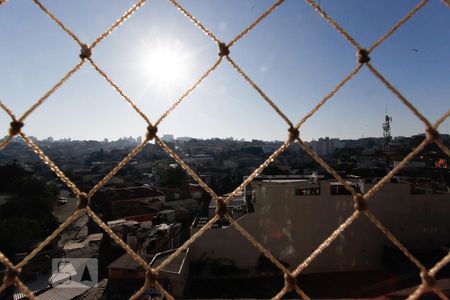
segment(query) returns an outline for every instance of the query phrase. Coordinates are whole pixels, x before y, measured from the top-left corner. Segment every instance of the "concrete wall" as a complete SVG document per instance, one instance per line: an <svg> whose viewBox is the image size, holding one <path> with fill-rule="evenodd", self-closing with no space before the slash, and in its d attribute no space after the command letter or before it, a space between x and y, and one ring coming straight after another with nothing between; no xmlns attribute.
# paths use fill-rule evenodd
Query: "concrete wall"
<svg viewBox="0 0 450 300"><path fill-rule="evenodd" d="M143 271L132 270L118 269L110 269L112 268L108 269L109 274L108 275L108 279L112 281L133 280L144 279L145 277L145 272Z"/></svg>
<svg viewBox="0 0 450 300"><path fill-rule="evenodd" d="M186 286L189 270L189 265L187 262L183 267L181 273L177 273L161 271L159 275L159 278L163 279L168 281L170 285L169 290L170 293L177 299L182 299L183 297L184 290Z"/></svg>
<svg viewBox="0 0 450 300"><path fill-rule="evenodd" d="M330 195L329 181L321 181L321 194L296 196L295 190L301 183L254 182L256 201L255 213L248 214L239 220L239 224L243 227L275 256L293 267L298 265L308 256L341 224L354 212L352 196L348 195ZM450 220L448 213L450 206L450 195L410 195L410 188L408 184L393 184L389 183L369 201L369 208L394 234L397 238L409 248L414 249L440 246L450 242ZM359 218L344 231L304 272L323 272L368 270L380 268L382 260L383 245L392 245L365 215L361 214ZM202 256L209 258L225 258L234 260L237 267L243 268L255 266L260 253L231 226L226 228L209 230L191 246L192 259L198 259ZM372 185L365 185L362 190L367 191Z"/></svg>

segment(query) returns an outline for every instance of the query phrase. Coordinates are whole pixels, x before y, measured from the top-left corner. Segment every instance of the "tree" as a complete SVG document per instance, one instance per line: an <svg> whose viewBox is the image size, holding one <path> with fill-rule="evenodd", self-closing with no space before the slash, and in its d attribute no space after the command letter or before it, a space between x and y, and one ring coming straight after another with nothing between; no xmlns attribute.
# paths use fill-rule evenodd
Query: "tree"
<svg viewBox="0 0 450 300"><path fill-rule="evenodd" d="M168 169L167 178L167 179L164 185L168 187L178 188L182 188L186 175L182 168L178 166L177 167Z"/></svg>
<svg viewBox="0 0 450 300"><path fill-rule="evenodd" d="M289 175L289 171L287 170L283 170L276 166L269 166L263 170L263 174L266 175Z"/></svg>
<svg viewBox="0 0 450 300"><path fill-rule="evenodd" d="M39 179L33 177L31 173L26 171L16 164L8 164L10 165L0 166L0 194L5 195L6 203L0 207L0 251L11 257L18 252L26 251L38 241L46 236L56 228L57 222L52 213L53 208L55 205L59 192L56 186L46 183Z"/></svg>

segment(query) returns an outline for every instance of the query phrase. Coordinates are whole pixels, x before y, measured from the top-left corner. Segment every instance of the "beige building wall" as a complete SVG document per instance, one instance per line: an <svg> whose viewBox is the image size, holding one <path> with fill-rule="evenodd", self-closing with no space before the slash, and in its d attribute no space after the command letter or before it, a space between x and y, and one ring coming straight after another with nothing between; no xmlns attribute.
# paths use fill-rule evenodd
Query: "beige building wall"
<svg viewBox="0 0 450 300"><path fill-rule="evenodd" d="M295 195L295 189L305 185L303 182L290 182L256 182L252 184L255 189L255 213L248 214L237 221L259 242L270 251L274 256L293 267L301 263L341 224L354 212L352 196L348 195L330 195L329 181L321 181L321 195ZM450 218L448 214L450 206L450 195L411 195L409 184L397 183L389 183L369 201L369 209L393 232L396 237L410 249L441 246L450 242ZM350 225L304 272L322 272L372 270L380 267L382 261L383 245L391 245L390 241L386 239L375 225L362 213L356 221ZM239 268L255 267L260 253L232 226L209 230L191 246L192 260L203 258L222 259L232 259ZM366 185L362 189L366 191L373 185Z"/></svg>

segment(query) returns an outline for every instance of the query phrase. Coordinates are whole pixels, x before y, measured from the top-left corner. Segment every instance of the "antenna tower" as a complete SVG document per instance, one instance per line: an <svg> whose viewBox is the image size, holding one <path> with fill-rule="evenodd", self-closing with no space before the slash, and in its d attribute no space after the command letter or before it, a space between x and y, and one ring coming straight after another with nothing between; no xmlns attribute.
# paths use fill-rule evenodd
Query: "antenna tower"
<svg viewBox="0 0 450 300"><path fill-rule="evenodd" d="M384 150L386 161L386 167L388 167L390 162L390 150L389 146L392 139L391 131L391 127L392 117L389 116L387 110L387 105L386 107L386 113L384 122L382 126L383 130L384 142Z"/></svg>

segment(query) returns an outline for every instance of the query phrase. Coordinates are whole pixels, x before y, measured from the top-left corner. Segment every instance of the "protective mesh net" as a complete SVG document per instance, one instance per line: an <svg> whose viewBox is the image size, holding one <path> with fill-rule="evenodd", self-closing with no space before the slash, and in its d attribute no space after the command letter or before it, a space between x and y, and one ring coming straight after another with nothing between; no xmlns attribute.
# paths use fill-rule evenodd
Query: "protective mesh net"
<svg viewBox="0 0 450 300"><path fill-rule="evenodd" d="M370 54L427 4L428 0L422 1L408 13L370 47L364 48L316 3L312 0L305 1L356 49L356 67L309 112L298 123L293 123L231 57L230 49L250 31L282 4L284 0L277 1L229 42L225 43L221 41L186 9L175 0L169 0L173 5L218 46L218 59L189 89L185 91L159 119L153 123L111 78L96 63L92 56L92 50L122 24L144 4L147 0L140 0L129 9L97 38L91 44L85 44L56 16L51 12L38 0L32 1L80 46L80 61L59 81L31 106L19 119L4 103L0 102L0 106L9 116L11 120L8 137L0 143L1 150L16 136L20 136L24 141L76 196L79 200L77 209L51 234L20 262L15 265L0 251L0 262L7 268L0 290L0 295L9 285L14 285L31 299L37 299L20 278L20 270L77 218L86 213L146 271L145 283L130 299L136 299L151 287L158 289L165 298L174 299L158 281L158 273L169 264L209 229L222 215L251 243L276 266L284 273L285 283L283 288L272 298L280 300L287 292L294 291L303 299L310 299L300 287L301 283L296 280L300 273L306 268L348 227L358 218L366 217L419 269L422 282L414 292L407 299L417 299L426 291L431 291L440 299L448 299L436 284L435 275L450 262L450 252L430 269L426 268L379 220L368 208L368 202L391 178L430 143L434 143L450 158L450 151L441 141L438 128L450 114L450 110L433 124L403 96L371 63ZM157 135L157 128L173 110L217 68L223 61L227 61L263 99L287 124L287 140L231 193L225 197L219 196ZM353 195L355 211L296 268L289 270L230 216L225 207L245 186L249 184L292 143L296 143L339 182ZM169 155L216 201L218 209L215 216L158 266L153 268L124 242L90 207L91 198L103 186L153 139ZM143 142L133 150L90 190L86 192L81 191L58 167L24 132L26 119L74 74L86 64L90 64L108 83L136 112L147 124L147 134ZM364 67L366 68L379 80L408 108L424 123L426 129L424 140L382 179L364 194L360 194L300 138L299 131L308 119L312 116L349 81ZM443 1L447 6L449 1Z"/></svg>

